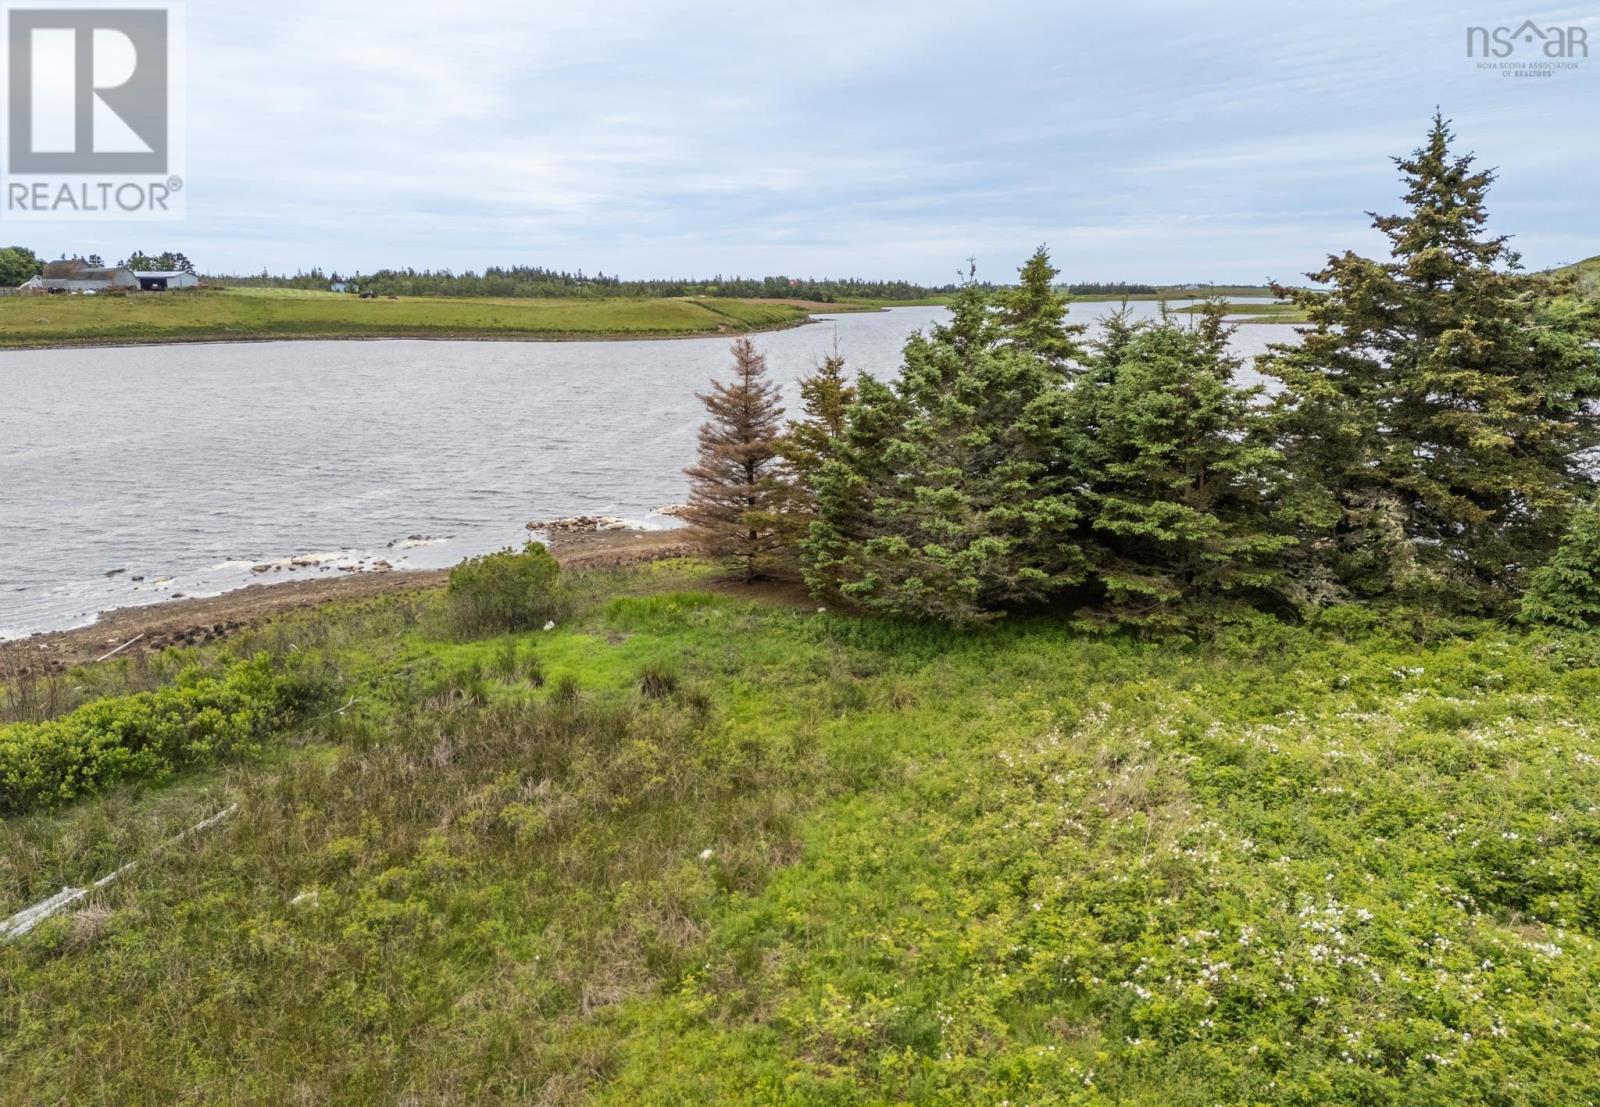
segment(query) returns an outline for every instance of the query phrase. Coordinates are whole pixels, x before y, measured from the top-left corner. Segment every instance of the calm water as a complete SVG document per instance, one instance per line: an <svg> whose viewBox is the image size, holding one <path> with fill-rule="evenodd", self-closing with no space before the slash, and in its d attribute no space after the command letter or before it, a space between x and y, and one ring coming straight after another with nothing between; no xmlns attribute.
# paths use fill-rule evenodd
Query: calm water
<svg viewBox="0 0 1600 1107"><path fill-rule="evenodd" d="M431 342L301 342L0 353L0 637L80 625L105 609L322 574L384 558L398 568L429 568L523 540L527 520L579 514L616 515L646 526L671 526L655 509L681 501L702 410L692 394L728 364L726 339L621 342L509 343ZM891 375L906 336L944 315L940 308L903 308L887 312L830 316L796 330L757 336L776 380L788 385L812 366L836 335L853 368ZM1237 349L1250 355L1293 332L1285 326L1241 327ZM1074 319L1104 316L1112 305L1088 304L1074 308Z"/></svg>

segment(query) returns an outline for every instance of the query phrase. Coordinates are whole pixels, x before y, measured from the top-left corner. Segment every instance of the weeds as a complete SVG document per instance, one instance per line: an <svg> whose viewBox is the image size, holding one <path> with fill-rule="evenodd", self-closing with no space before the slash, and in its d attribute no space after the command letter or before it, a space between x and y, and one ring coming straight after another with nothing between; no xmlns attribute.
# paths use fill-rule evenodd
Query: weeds
<svg viewBox="0 0 1600 1107"><path fill-rule="evenodd" d="M678 690L679 679L675 671L660 663L650 663L641 670L637 683L640 694L648 699L663 699L672 695Z"/></svg>

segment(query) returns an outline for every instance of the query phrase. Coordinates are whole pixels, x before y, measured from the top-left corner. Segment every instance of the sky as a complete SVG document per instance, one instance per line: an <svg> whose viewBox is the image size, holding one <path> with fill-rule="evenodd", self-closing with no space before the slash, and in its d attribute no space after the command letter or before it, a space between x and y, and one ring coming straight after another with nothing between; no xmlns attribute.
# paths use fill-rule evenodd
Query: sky
<svg viewBox="0 0 1600 1107"><path fill-rule="evenodd" d="M1400 189L1390 158L1418 145L1436 106L1452 119L1462 147L1501 171L1490 213L1535 269L1600 253L1600 148L1592 122L1600 97L1600 7L1562 4L1528 7L1491 3L1107 3L944 0L789 4L504 0L276 0L198 0L187 7L187 217L179 223L31 222L0 234L47 255L182 250L205 272L366 271L382 267L473 269L521 263L634 277L716 275L866 276L945 284L973 256L981 276L1002 281L1042 242L1069 280L1258 282L1296 279L1333 251L1380 249L1365 212L1394 210ZM1466 57L1467 26L1519 23L1585 27L1596 57L1549 79L1513 81Z"/></svg>

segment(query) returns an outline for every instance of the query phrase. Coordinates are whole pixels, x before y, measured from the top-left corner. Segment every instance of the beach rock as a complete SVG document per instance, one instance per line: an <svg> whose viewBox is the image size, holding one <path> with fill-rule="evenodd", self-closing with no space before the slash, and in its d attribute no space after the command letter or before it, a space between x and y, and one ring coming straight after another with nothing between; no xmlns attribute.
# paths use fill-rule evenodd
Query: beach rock
<svg viewBox="0 0 1600 1107"><path fill-rule="evenodd" d="M656 509L655 514L661 516L673 518L684 518L689 508L689 504L679 503L664 506Z"/></svg>
<svg viewBox="0 0 1600 1107"><path fill-rule="evenodd" d="M627 530L632 529L626 520L617 517L584 515L546 520L535 520L525 524L528 531L542 531L551 535Z"/></svg>

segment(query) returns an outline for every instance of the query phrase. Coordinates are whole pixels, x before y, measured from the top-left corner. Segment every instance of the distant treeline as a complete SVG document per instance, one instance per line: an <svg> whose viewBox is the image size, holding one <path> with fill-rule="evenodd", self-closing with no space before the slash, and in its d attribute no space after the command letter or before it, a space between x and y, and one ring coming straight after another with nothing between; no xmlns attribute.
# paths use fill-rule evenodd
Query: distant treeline
<svg viewBox="0 0 1600 1107"><path fill-rule="evenodd" d="M708 279L624 280L616 276L560 271L532 265L456 273L446 270L387 269L368 274L343 276L317 268L293 275L215 276L210 281L223 285L324 289L341 280L380 295L544 298L573 297L656 297L701 296L741 298L795 298L824 302L850 299L915 300L955 291L955 284L937 287L923 286L905 281L793 278L782 276L755 278L718 276Z"/></svg>
<svg viewBox="0 0 1600 1107"><path fill-rule="evenodd" d="M1072 295L1129 295L1154 295L1158 290L1156 286L1147 284L1120 282L1083 282L1066 285L1066 291Z"/></svg>

